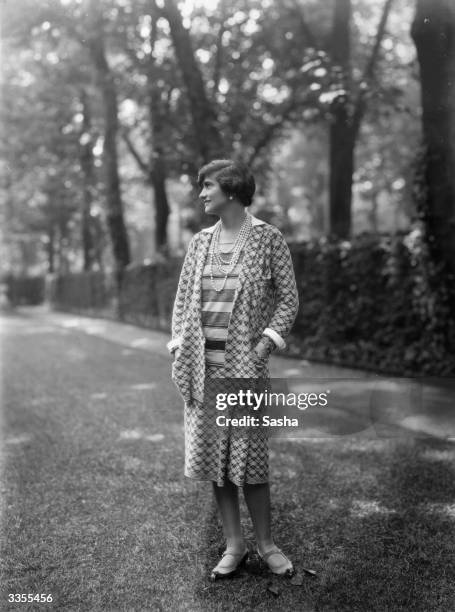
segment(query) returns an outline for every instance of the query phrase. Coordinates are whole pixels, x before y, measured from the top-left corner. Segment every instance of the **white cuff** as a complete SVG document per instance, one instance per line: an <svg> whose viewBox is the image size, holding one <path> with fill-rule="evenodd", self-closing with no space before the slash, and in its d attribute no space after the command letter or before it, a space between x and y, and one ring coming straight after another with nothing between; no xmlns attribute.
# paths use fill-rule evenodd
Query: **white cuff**
<svg viewBox="0 0 455 612"><path fill-rule="evenodd" d="M181 337L176 337L178 338L173 339L166 344L166 346L169 352L172 353L178 348L180 348L181 344Z"/></svg>
<svg viewBox="0 0 455 612"><path fill-rule="evenodd" d="M262 333L264 335L270 338L276 345L279 349L283 349L286 347L286 343L284 340L277 332L270 328L266 328Z"/></svg>

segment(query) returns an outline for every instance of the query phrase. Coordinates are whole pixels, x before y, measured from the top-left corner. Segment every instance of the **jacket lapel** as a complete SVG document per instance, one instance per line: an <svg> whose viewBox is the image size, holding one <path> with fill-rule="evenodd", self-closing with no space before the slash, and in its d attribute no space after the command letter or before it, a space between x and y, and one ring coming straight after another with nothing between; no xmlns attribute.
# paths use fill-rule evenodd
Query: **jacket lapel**
<svg viewBox="0 0 455 612"><path fill-rule="evenodd" d="M193 304L197 316L201 319L202 299L202 280L203 270L210 244L212 234L204 231L201 235L201 243L197 253L197 259L195 268Z"/></svg>
<svg viewBox="0 0 455 612"><path fill-rule="evenodd" d="M250 278L254 275L253 271L255 262L259 252L259 244L260 246L262 232L259 231L253 226L249 238L244 250L244 256L242 264L241 271L239 275L238 284L239 289L242 287L248 277Z"/></svg>

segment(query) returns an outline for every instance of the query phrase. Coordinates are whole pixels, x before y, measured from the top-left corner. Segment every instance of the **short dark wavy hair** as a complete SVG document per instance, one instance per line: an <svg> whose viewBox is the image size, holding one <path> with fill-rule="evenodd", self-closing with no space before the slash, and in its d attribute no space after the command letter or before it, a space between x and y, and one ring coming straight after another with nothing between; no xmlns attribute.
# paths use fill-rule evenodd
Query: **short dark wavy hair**
<svg viewBox="0 0 455 612"><path fill-rule="evenodd" d="M220 160L214 160L203 166L198 172L197 183L201 189L205 178L209 175L213 175L223 192L230 196L234 196L246 207L252 203L256 187L254 177L249 168L244 163L221 158Z"/></svg>

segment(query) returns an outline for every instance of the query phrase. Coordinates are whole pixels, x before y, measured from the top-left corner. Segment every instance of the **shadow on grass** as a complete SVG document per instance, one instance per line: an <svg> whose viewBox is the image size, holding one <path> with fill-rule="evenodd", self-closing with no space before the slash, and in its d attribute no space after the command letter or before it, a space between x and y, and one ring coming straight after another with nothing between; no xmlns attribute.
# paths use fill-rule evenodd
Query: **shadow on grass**
<svg viewBox="0 0 455 612"><path fill-rule="evenodd" d="M233 580L211 584L207 578L223 543L210 483L189 484L183 477L183 428L180 408L170 382L151 389L150 371L156 370L151 382L162 383L156 362L134 352L125 368L125 357L107 343L80 335L68 338L88 356L83 360L64 362L60 335L39 333L32 344L25 333L9 339L9 356L4 365L8 404L2 421L6 438L3 475L2 557L3 585L12 593L53 593L55 602L45 610L170 610L198 612L220 610L409 611L448 611L454 609L454 542L455 444L428 439L407 438L360 440L352 436L328 439L273 441L271 454L273 523L277 544L291 557L298 571L307 566L318 574L297 586L282 580L277 598L267 588L269 575L254 561ZM251 525L242 503L247 539L252 542ZM35 608L21 604L21 610Z"/></svg>
<svg viewBox="0 0 455 612"><path fill-rule="evenodd" d="M279 587L276 598L267 589L270 577L254 557L245 570L232 580L210 584L206 578L216 558L222 537L213 501L206 497L204 519L200 524L200 534L205 540L201 550L206 552L200 572L191 589L198 610L281 610L290 609L321 611L441 611L455 610L455 573L454 568L455 472L453 464L455 445L428 438L377 442L376 449L340 443L308 449L303 446L293 450L294 460L285 459L289 474L280 466L282 477L274 487L274 525L279 544L289 552L304 583L295 587L288 581L273 581ZM303 567L315 568L318 576L311 578L302 572ZM291 469L293 463L303 475L299 479Z"/></svg>
<svg viewBox="0 0 455 612"><path fill-rule="evenodd" d="M327 561L320 585L314 595L315 610L381 611L385 610L446 611L455 608L455 576L454 567L455 471L452 465L454 445L429 439L416 439L409 444L395 448L389 458L378 452L377 460L382 462L384 468L379 479L380 488L374 501L355 504L350 516L345 516L340 525L343 531L339 541L342 551ZM362 453L357 453L357 460L362 463Z"/></svg>

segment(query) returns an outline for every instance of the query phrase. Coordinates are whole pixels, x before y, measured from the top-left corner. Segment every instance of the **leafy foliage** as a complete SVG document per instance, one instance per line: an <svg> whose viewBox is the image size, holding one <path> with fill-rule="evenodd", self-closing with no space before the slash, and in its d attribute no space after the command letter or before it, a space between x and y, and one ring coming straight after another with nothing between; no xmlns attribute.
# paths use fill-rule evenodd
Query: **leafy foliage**
<svg viewBox="0 0 455 612"><path fill-rule="evenodd" d="M455 373L453 357L455 350L455 322L447 298L433 283L433 262L426 247L422 227L418 226L409 233L396 237L363 235L350 242L330 242L323 239L301 245L293 249L301 299L301 307L294 329L295 337L290 350L311 359L327 361L404 375L426 374L448 376Z"/></svg>
<svg viewBox="0 0 455 612"><path fill-rule="evenodd" d="M282 165L283 200L287 184L305 192L304 199L290 195L289 202L295 209L289 220L304 216L311 235L325 234L328 162L325 142L332 119L332 108L340 91L340 71L331 58L332 3L280 0L221 0L217 2L179 3L183 25L187 28L196 62L227 153L239 156L251 163L263 187L259 203L270 208L278 166ZM5 88L4 120L6 137L2 155L14 171L9 184L21 185L20 191L4 185L12 205L8 223L19 223L21 232L33 231L37 216L42 227L36 242L48 259L50 243L62 257L62 266L57 256L56 268L78 268L81 264L82 193L85 180L79 160L81 140L91 145L96 167L92 192L92 210L98 244L106 245L106 211L101 202L105 186L102 179L103 117L100 90L95 84L88 42L91 25L81 0L31 2L21 0L4 8L6 74L15 74L19 85ZM97 4L102 14L107 56L118 94L122 140L119 144L119 163L133 252L140 252L135 240L147 198L152 209L157 203L150 192L151 173L158 158L164 163L169 194L173 184L190 186L200 160L188 96L168 24L157 3L146 0L100 0ZM384 4L383 0L352 0L352 97L362 89L368 105L357 153L354 196L355 230L366 227L357 221L371 208L371 228L381 230L394 207L400 209L399 224L404 227L410 214L406 172L418 128L417 93L412 44L407 34L412 14L405 0L395 0L382 46L376 72L365 90L362 78L374 41L374 32ZM196 230L202 221L194 210L194 193L189 188L187 197L171 203L174 214L186 204L189 208L180 217ZM296 143L293 152L304 171L289 172L280 154L291 140ZM91 129L84 132L80 124L82 92L91 110ZM50 172L55 184L66 185L63 196L53 184L46 190ZM139 213L135 202L139 182L143 186ZM387 211L378 210L386 197L391 203ZM42 203L31 212L30 196ZM113 262L107 252L101 262L108 266ZM313 185L314 168L319 176Z"/></svg>

